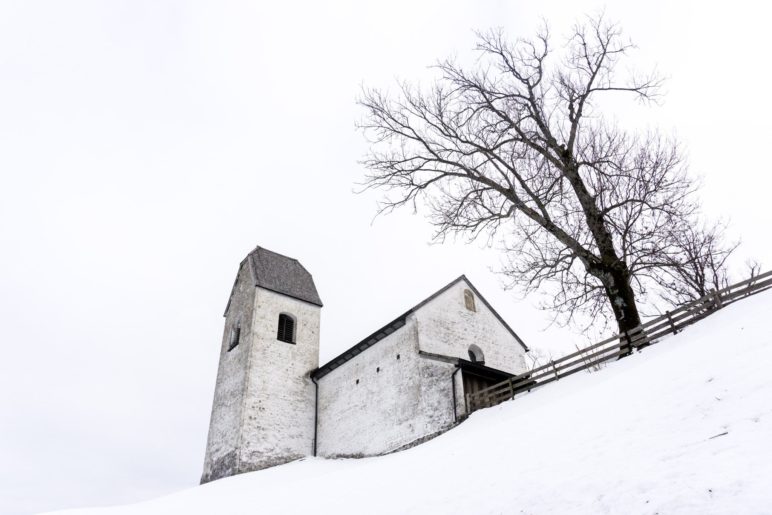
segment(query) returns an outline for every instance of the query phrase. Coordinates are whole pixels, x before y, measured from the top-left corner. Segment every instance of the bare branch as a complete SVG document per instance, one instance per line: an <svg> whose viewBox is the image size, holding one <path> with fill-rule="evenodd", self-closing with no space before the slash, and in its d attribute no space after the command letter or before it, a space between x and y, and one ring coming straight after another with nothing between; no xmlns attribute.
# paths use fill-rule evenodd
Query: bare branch
<svg viewBox="0 0 772 515"><path fill-rule="evenodd" d="M549 304L564 324L582 318L614 320L622 332L641 323L636 298L644 298L666 274L674 278L688 261L684 256L685 233L674 230L695 216L694 183L687 174L677 142L653 134L632 135L605 121L597 106L602 95L622 93L647 102L657 97L661 81L655 74L619 77L616 70L634 48L615 24L608 23L602 15L576 23L563 49L553 49L547 24L531 39L508 40L500 29L478 33L478 64L469 70L452 59L438 62L434 68L439 77L429 89L421 90L404 82L394 100L378 90L363 89L359 103L366 113L359 126L373 144L363 163L368 170L364 186L384 191L383 212L406 205L425 205L440 240L449 234L496 237L507 256L503 271L510 283L524 291L550 291L552 300Z"/></svg>

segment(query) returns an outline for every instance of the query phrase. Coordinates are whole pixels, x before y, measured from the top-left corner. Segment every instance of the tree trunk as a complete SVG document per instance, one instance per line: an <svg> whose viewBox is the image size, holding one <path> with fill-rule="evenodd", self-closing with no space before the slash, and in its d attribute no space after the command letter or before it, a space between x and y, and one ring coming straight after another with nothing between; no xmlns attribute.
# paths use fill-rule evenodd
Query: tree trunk
<svg viewBox="0 0 772 515"><path fill-rule="evenodd" d="M601 279L617 323L622 345L620 349L623 353L620 358L628 355L633 351L626 333L638 327L641 323L632 286L630 284L630 276L626 266L621 265L602 274Z"/></svg>
<svg viewBox="0 0 772 515"><path fill-rule="evenodd" d="M625 262L618 256L614 247L612 235L607 226L603 215L597 204L596 197L590 193L579 172L579 165L567 149L563 152L564 174L571 184L584 212L586 222L598 248L600 260L591 266L590 273L598 277L603 285L618 325L620 335L623 339L622 356L630 355L632 349L625 333L639 326L641 322L636 303L633 289L630 283L631 274Z"/></svg>

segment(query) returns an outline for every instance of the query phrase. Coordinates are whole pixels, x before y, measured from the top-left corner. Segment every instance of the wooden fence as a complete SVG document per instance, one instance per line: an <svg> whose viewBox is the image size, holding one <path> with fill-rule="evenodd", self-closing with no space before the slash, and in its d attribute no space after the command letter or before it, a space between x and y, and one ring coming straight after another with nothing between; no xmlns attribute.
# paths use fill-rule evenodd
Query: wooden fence
<svg viewBox="0 0 772 515"><path fill-rule="evenodd" d="M651 345L666 336L673 334L736 301L772 287L772 270L717 291L713 290L707 295L683 305L678 308L620 335L615 335L600 342L567 355L487 388L466 395L466 405L469 413L482 408L493 406L513 398L518 394L529 391L570 375L629 354L635 349Z"/></svg>

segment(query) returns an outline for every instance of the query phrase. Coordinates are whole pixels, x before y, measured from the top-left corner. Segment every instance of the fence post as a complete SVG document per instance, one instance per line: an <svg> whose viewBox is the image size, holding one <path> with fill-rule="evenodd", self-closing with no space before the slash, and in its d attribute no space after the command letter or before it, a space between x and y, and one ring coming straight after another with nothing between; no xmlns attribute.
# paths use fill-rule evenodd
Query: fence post
<svg viewBox="0 0 772 515"><path fill-rule="evenodd" d="M553 360L550 360L550 363L553 369L553 370L556 380L559 380L559 376Z"/></svg>
<svg viewBox="0 0 772 515"><path fill-rule="evenodd" d="M667 317L670 325L671 327L672 334L677 334L677 332L674 323L672 319L672 316L670 311L667 311L666 314Z"/></svg>
<svg viewBox="0 0 772 515"><path fill-rule="evenodd" d="M513 382L511 376L508 380L511 399L513 399L515 394L514 391Z"/></svg>
<svg viewBox="0 0 772 515"><path fill-rule="evenodd" d="M711 293L713 298L713 302L715 309L721 309L723 306L721 298L717 291L715 289L711 289Z"/></svg>
<svg viewBox="0 0 772 515"><path fill-rule="evenodd" d="M646 330L640 325L633 329L633 331L636 331L634 338L636 338L636 343L632 345L632 341L629 335L629 330L627 333L628 337L628 341L631 345L631 349L638 349L644 348L652 344L652 340L649 337ZM668 318L670 318L670 315L668 311ZM673 326L673 323L671 319L671 326Z"/></svg>
<svg viewBox="0 0 772 515"><path fill-rule="evenodd" d="M619 359L626 356L630 355L632 352L631 340L628 331L624 331L619 335L620 339L620 354Z"/></svg>

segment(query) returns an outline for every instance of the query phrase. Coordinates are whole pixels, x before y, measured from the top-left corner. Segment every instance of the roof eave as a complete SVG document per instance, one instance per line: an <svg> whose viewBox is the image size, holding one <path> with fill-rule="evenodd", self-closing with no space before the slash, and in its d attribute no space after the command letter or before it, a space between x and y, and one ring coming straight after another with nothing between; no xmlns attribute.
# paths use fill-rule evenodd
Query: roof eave
<svg viewBox="0 0 772 515"><path fill-rule="evenodd" d="M312 305L319 307L323 307L323 303L321 301L317 302L313 300L306 299L283 292L258 284L259 285L255 285L255 288L259 288L270 292L300 301Z"/></svg>
<svg viewBox="0 0 772 515"><path fill-rule="evenodd" d="M396 331L400 328L406 325L407 317L413 313L411 309L390 322L345 351L310 373L313 379L318 379L328 374L365 350Z"/></svg>

